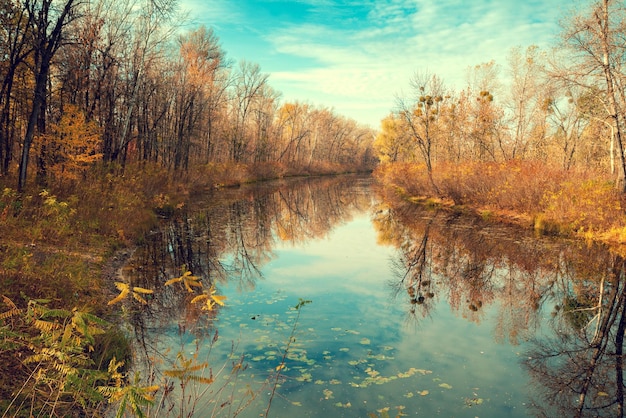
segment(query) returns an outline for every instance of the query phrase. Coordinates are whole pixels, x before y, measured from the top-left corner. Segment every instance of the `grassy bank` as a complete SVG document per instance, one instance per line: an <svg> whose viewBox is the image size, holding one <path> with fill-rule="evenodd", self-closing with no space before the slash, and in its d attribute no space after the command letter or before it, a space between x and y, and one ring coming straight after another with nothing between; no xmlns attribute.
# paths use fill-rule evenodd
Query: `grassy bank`
<svg viewBox="0 0 626 418"><path fill-rule="evenodd" d="M383 184L393 189L402 197L408 200L451 207L460 210L471 210L486 218L523 225L543 233L573 237L619 245L626 244L626 197L614 188L614 178L590 171L562 170L539 163L514 161L505 163L491 163L439 164L434 167L431 180L424 166L418 164L396 163L378 166L374 176Z"/></svg>

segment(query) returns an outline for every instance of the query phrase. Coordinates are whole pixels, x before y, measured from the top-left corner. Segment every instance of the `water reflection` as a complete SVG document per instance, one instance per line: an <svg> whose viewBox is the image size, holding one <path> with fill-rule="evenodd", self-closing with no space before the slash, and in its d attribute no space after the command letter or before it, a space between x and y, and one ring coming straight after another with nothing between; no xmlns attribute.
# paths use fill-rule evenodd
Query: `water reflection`
<svg viewBox="0 0 626 418"><path fill-rule="evenodd" d="M436 295L447 298L447 305L469 320L479 322L483 319L485 308L492 304L499 306L494 329L496 342L501 343L506 339L513 345L527 340L523 364L533 380L536 398L531 403L531 413L536 416L623 416L624 395L623 346L626 327L626 260L602 246L532 237L527 231L495 226L477 218L461 217L457 214L407 205L396 202L380 204L373 218L381 241L399 248L395 263L396 280L390 284L397 296L406 293L410 317L416 321L422 316L432 316L430 299Z"/></svg>
<svg viewBox="0 0 626 418"><path fill-rule="evenodd" d="M134 320L138 332L143 333L147 327L164 326L184 312L180 320L181 333L192 328L203 330L211 324L198 306L188 303L193 296L172 286L162 286L167 280L188 271L200 278L206 288L213 283L235 282L240 290L252 291L257 281L263 279L260 267L272 260L274 247L279 242L301 243L324 236L337 225L349 221L353 213L367 210L371 198L364 190L358 191L358 183L369 184L363 177L329 177L313 181L301 180L282 181L221 191L197 201L174 219L165 223L162 229L152 232L146 236L144 244L139 248L125 272L133 286L155 289L155 296L151 303L135 313Z"/></svg>
<svg viewBox="0 0 626 418"><path fill-rule="evenodd" d="M534 345L528 352L528 358L525 365L532 377L544 388L539 404L553 406L564 416L623 416L624 408L623 346L626 323L625 319L626 287L624 282L625 260L618 255L590 250L570 267L578 273L561 289L562 303L549 326L552 332L534 341ZM548 416L545 407L536 407L537 416Z"/></svg>
<svg viewBox="0 0 626 418"><path fill-rule="evenodd" d="M260 287L321 291L324 299L313 301L321 309L311 321L298 358L307 360L307 364L293 369L309 377L287 380L282 390L294 397L302 396L302 386L315 398L328 400L329 387L315 387L313 382L351 382L331 389L337 399L364 398L361 413L369 413L376 397L408 407L406 412L452 415L509 416L622 416L623 406L622 348L625 325L624 259L602 247L535 236L522 229L498 225L480 218L405 204L371 186L369 178L337 177L311 181L293 180L227 190L199 199L190 209L147 236L125 273L131 284L156 290L150 303L130 310L133 327L150 363L163 348L153 344L154 338L171 332L173 323L181 341L191 334L197 343L204 339L213 344L217 339L216 318L220 318L220 334L241 326L276 328L275 312L238 311L235 300L228 320L218 309L208 314L189 302L194 295L177 286L162 286L168 280L190 270L207 286L216 284L239 289L241 307L255 298L269 298ZM311 258L322 258L305 249L314 242L343 252L347 244L366 257L391 249L392 263L383 267L387 274L355 272L359 265L331 264L310 279ZM421 391L409 391L398 382L414 377L406 370L418 370L421 377L438 372L421 367L444 368L443 357L449 364L448 387L466 385L472 392L435 393L421 381ZM479 353L468 354L463 363L449 357L467 348L469 325L490 341L480 341L481 346L515 347L516 354L506 353L486 359ZM331 235L340 225L353 225L357 216L360 228L374 228L379 247L367 247L355 237L342 241ZM258 363L257 373L276 369L267 354L280 348L276 341L270 350L242 340L245 360ZM488 395L478 396L475 376L485 377L493 396L511 396L486 406ZM290 283L277 279L277 269L286 263L297 268ZM354 415L342 410L327 410L320 416L358 416L355 402L350 403ZM373 386L365 390L364 381L379 385L382 381L395 395ZM486 378L496 367L508 367L500 376ZM390 307L379 302L390 295L394 299ZM461 399L463 414L451 405ZM299 249L289 256L284 249L290 246ZM364 226L361 214L366 214L372 221ZM445 392L449 388L438 382L434 387ZM395 315L403 311L404 321L396 321ZM324 322L330 331L313 327ZM318 416L308 408L305 416ZM518 381L526 378L529 389ZM368 348L359 358L354 353ZM513 409L524 404L526 411ZM420 345L419 354L411 346Z"/></svg>

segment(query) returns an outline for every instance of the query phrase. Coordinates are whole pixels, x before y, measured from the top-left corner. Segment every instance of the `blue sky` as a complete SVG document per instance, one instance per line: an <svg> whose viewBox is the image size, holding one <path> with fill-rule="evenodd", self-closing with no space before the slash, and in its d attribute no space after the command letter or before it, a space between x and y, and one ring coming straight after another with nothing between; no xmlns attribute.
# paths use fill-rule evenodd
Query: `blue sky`
<svg viewBox="0 0 626 418"><path fill-rule="evenodd" d="M417 71L437 74L448 87L458 90L464 87L467 67L494 60L501 66L505 78L507 57L512 47L536 45L545 49L554 45L559 31L559 22L574 3L570 0L380 0L181 0L180 9L188 12L192 27L202 24L213 28L229 58L236 62L243 59L259 64L263 72L270 75L269 84L282 93L283 101L299 101L332 108L338 113L378 129L380 121L394 108L395 97L408 89L410 77Z"/></svg>

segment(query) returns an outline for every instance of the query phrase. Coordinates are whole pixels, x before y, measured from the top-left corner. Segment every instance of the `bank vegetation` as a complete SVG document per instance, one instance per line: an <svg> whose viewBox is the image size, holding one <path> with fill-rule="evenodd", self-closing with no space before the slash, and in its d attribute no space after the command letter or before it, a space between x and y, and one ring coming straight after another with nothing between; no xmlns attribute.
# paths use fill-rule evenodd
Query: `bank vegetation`
<svg viewBox="0 0 626 418"><path fill-rule="evenodd" d="M492 61L467 68L467 86L459 92L446 88L445 83L434 73L417 72L410 81L409 94L397 97L397 106L383 121L374 145L382 164L377 170L377 177L409 199L475 210L484 216L523 224L543 232L620 244L626 243L624 138L626 125L626 80L623 39L626 35L626 11L621 1L604 0L591 3L564 18L560 38L551 50L542 50L535 46L513 48L504 68Z"/></svg>

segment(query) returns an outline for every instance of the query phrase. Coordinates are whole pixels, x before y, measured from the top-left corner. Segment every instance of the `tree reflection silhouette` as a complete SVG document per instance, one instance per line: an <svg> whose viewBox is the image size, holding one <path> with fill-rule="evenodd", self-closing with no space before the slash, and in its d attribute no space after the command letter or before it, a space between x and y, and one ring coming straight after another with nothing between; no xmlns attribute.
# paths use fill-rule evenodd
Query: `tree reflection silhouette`
<svg viewBox="0 0 626 418"><path fill-rule="evenodd" d="M574 417L623 416L624 407L623 348L625 326L626 286L624 281L626 265L625 259L618 255L605 253L602 259L606 268L598 270L601 276L583 277L572 277L572 290L565 294L564 306L558 310L552 323L553 333L550 337L535 340L533 349L528 351L525 365L532 375L545 388L536 407L538 415L549 416L551 411L541 404L557 409L560 415ZM592 306L588 306L588 300L593 297L597 302ZM603 255L594 253L596 257Z"/></svg>
<svg viewBox="0 0 626 418"><path fill-rule="evenodd" d="M325 235L337 225L350 219L354 210L365 211L371 202L367 193L354 193L354 180L359 177L331 177L313 180L297 179L222 191L207 198L201 199L174 218L163 222L160 228L146 235L134 255L126 270L126 279L134 285L155 290L153 298L147 306L134 306L131 310L132 320L137 337L145 345L146 333L167 327L174 321L178 322L179 333L193 332L197 338L214 332L213 316L219 315L218 310L208 314L189 302L194 295L173 286L163 286L166 281L187 271L200 278L203 287L208 289L211 285L228 282L241 290L252 290L262 278L261 267L273 258L273 248L280 242L302 242Z"/></svg>
<svg viewBox="0 0 626 418"><path fill-rule="evenodd" d="M531 347L524 355L523 364L536 384L534 388L535 398L530 409L538 416L570 416L574 417L623 416L624 392L623 345L626 328L626 260L603 246L535 236L521 229L485 222L480 218L406 203L382 194L383 203L374 211L373 218L380 242L397 247L398 251L394 264L396 270L395 279L391 284L395 296L407 292L410 317L419 320L414 310L421 309L421 316L432 314L435 304L416 304L422 294L421 283L428 282L430 292L446 299L450 308L469 320L478 322L489 306L497 307L495 342L526 343ZM550 316L550 332L541 328L542 318Z"/></svg>

